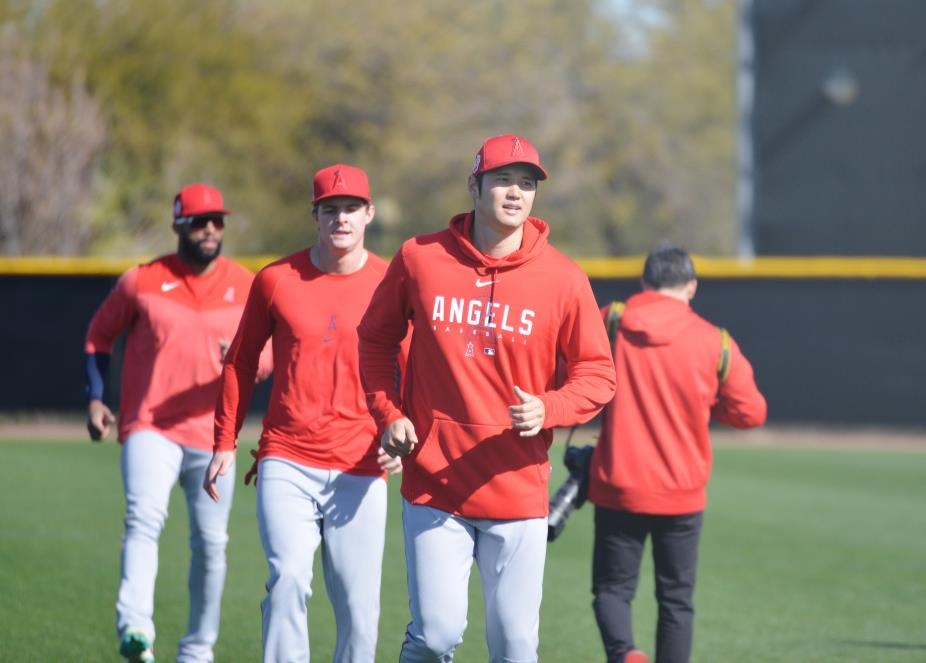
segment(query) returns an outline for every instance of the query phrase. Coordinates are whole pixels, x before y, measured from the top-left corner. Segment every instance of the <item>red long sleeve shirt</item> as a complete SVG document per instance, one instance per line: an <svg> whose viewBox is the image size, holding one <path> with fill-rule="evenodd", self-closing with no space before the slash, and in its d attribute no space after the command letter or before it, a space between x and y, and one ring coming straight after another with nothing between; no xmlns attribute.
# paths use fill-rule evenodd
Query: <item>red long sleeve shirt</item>
<svg viewBox="0 0 926 663"><path fill-rule="evenodd" d="M407 500L470 517L500 519L542 517L548 512L549 448L553 428L590 420L614 394L614 373L609 344L588 279L575 263L547 244L548 226L540 219L528 218L520 250L497 260L484 255L471 243L473 214L455 216L448 229L406 241L392 261L359 326L361 370L370 408L381 429L405 415L412 421L420 444L404 461L402 493ZM542 399L546 410L544 429L535 437L522 437L512 428L508 407L517 403L514 385ZM413 329L402 397L397 393L392 369L398 347L411 322ZM558 355L566 366L566 380L558 385L556 377Z"/></svg>
<svg viewBox="0 0 926 663"><path fill-rule="evenodd" d="M213 415L222 366L222 352L234 336L254 274L229 259L219 256L209 273L197 276L173 253L131 269L122 276L91 319L84 348L87 353L111 353L115 340L126 332L119 417L119 441L138 430L156 430L178 444L208 450L212 448ZM265 372L270 370L268 353Z"/></svg>
<svg viewBox="0 0 926 663"><path fill-rule="evenodd" d="M259 457L279 457L304 465L370 475L381 475L376 459L379 446L376 427L366 406L358 368L357 325L386 268L386 262L371 253L362 268L350 274L323 273L313 265L306 249L266 266L257 274L236 335L226 356L221 395L215 414L215 450L233 450L251 398L257 358L265 341L272 337L274 360L273 386L258 449ZM391 379L396 380L395 359Z"/></svg>
<svg viewBox="0 0 926 663"><path fill-rule="evenodd" d="M729 377L721 385L717 371L722 345L720 330L696 314L686 302L650 290L630 297L620 320L614 355L618 389L614 400L605 410L601 434L593 455L590 470L589 499L595 504L616 510L667 515L692 513L704 510L712 460L709 426L711 419L739 428L749 428L765 423L767 404L755 383L752 367L731 337Z"/></svg>

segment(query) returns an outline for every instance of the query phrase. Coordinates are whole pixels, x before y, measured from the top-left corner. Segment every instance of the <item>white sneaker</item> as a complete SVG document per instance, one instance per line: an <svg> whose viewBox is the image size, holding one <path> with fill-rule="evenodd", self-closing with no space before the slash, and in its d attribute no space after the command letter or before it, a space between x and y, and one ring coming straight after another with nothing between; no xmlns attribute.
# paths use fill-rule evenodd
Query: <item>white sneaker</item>
<svg viewBox="0 0 926 663"><path fill-rule="evenodd" d="M120 640L119 653L130 663L155 663L152 644L151 640L145 631L139 628L130 627L125 630Z"/></svg>

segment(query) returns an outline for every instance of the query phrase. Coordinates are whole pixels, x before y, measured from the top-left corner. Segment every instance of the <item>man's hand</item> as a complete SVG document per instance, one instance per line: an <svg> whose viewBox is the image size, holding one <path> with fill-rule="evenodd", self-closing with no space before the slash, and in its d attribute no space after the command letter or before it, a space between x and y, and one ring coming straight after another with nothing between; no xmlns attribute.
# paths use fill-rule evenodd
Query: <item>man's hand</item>
<svg viewBox="0 0 926 663"><path fill-rule="evenodd" d="M395 475L402 472L402 458L390 456L384 448L380 447L377 460L380 469L386 472L390 475Z"/></svg>
<svg viewBox="0 0 926 663"><path fill-rule="evenodd" d="M212 459L206 473L203 484L203 488L213 501L218 502L221 497L217 489L217 481L218 477L227 474L228 471L234 467L235 457L235 451L216 451L213 455Z"/></svg>
<svg viewBox="0 0 926 663"><path fill-rule="evenodd" d="M516 405L508 406L513 428L519 431L520 437L528 437L536 435L543 427L545 416L545 407L542 401L536 396L525 392L515 385L514 392L520 402Z"/></svg>
<svg viewBox="0 0 926 663"><path fill-rule="evenodd" d="M246 486L250 484L253 479L256 488L257 482L257 477L259 461L259 454L257 449L251 449L249 452L253 459L252 465L244 475L243 482Z"/></svg>
<svg viewBox="0 0 926 663"><path fill-rule="evenodd" d="M108 407L101 400L91 400L88 405L87 429L92 441L100 441L109 436L112 425L116 422L116 418Z"/></svg>
<svg viewBox="0 0 926 663"><path fill-rule="evenodd" d="M403 457L411 453L418 441L414 428L410 420L406 418L401 418L392 423L384 432L381 437L381 447L389 456L394 457L398 456Z"/></svg>
<svg viewBox="0 0 926 663"><path fill-rule="evenodd" d="M218 344L220 352L220 363L224 363L225 357L230 346L230 341L224 339L218 339Z"/></svg>

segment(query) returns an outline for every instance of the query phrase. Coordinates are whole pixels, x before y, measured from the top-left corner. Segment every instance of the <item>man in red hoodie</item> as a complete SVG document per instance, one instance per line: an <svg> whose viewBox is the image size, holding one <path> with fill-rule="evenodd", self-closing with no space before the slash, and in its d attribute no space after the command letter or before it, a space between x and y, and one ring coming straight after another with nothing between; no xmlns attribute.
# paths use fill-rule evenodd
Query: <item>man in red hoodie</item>
<svg viewBox="0 0 926 663"><path fill-rule="evenodd" d="M613 397L615 381L609 345L588 279L578 266L548 244L549 226L530 214L539 181L548 177L535 148L523 137L510 134L487 138L477 155L467 184L475 209L452 218L448 229L408 240L396 253L359 326L361 374L370 409L382 432L381 445L391 455L403 456L403 517L411 614L400 661L450 661L466 627L468 580L474 558L478 565L485 597L487 642L491 661L537 661L539 617L547 531L550 430L590 420ZM414 326L402 395L397 392L394 371L396 354L411 322ZM564 381L556 381L558 357L567 368Z"/></svg>
<svg viewBox="0 0 926 663"><path fill-rule="evenodd" d="M647 257L642 278L643 292L630 298L620 319L614 352L618 388L614 401L605 410L601 434L591 460L589 498L596 506L593 569L594 609L609 663L645 663L647 657L634 648L630 606L636 590L645 538L652 537L658 607L656 663L686 663L690 657L693 633L693 597L698 547L712 457L708 426L711 419L742 429L764 424L767 403L755 384L752 367L731 337L696 314L689 305L698 285L691 259L683 249L664 244Z"/></svg>

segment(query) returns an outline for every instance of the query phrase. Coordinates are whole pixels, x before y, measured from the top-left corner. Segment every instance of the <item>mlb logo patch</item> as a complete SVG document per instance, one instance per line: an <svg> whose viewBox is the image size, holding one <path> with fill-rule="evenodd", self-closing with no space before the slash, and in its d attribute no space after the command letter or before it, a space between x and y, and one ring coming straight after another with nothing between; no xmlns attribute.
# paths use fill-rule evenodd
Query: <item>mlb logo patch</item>
<svg viewBox="0 0 926 663"><path fill-rule="evenodd" d="M485 355L489 356L493 356L496 354L496 350L493 348L484 348L483 351Z"/></svg>

